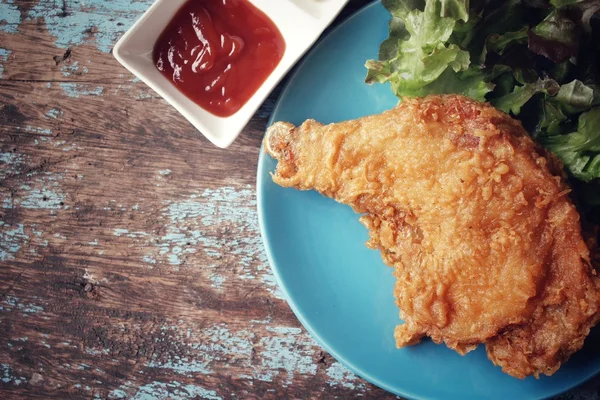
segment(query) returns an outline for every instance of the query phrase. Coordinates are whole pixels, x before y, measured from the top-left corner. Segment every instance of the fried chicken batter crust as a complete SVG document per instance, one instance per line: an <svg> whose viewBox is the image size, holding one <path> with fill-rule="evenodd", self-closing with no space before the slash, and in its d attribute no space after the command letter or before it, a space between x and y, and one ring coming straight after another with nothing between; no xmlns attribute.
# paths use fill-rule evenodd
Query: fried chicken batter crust
<svg viewBox="0 0 600 400"><path fill-rule="evenodd" d="M353 207L370 233L369 247L380 250L385 263L393 267L396 280L394 295L404 323L395 328L397 347L415 344L425 335L464 354L485 342L489 358L506 372L517 377L552 373L575 351L580 348L591 326L597 322L599 310L598 281L589 262L589 252L582 238L578 214L568 197L569 190L558 171L550 172L556 162L535 145L518 122L487 104L477 102L461 96L449 95L407 100L393 109L381 114L329 125L309 120L297 128L288 123L277 123L271 127L265 140L266 150L279 161L273 180L279 185L317 191Z"/></svg>

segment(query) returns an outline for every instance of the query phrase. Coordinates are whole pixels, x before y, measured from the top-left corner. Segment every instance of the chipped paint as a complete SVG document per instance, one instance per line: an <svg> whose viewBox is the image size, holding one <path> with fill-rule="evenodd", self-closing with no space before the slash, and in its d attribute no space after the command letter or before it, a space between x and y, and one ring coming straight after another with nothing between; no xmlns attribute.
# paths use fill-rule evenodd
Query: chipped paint
<svg viewBox="0 0 600 400"><path fill-rule="evenodd" d="M29 126L21 127L17 127L18 130L21 130L27 132L45 135L50 135L52 134L52 130L48 128L35 127L31 126L27 125Z"/></svg>
<svg viewBox="0 0 600 400"><path fill-rule="evenodd" d="M23 383L27 383L27 379L21 376L17 377L14 373L13 369L8 365L3 362L0 366L0 372L1 370L0 377L1 375L0 381L6 384L13 384L18 386Z"/></svg>
<svg viewBox="0 0 600 400"><path fill-rule="evenodd" d="M7 61L9 56L12 52L8 49L0 48L0 78L2 78L5 68L4 66ZM0 9L0 16L2 11ZM0 6L1 8L1 3Z"/></svg>
<svg viewBox="0 0 600 400"><path fill-rule="evenodd" d="M144 256L142 259L143 262L155 265L156 263L157 265L157 260L150 256Z"/></svg>
<svg viewBox="0 0 600 400"><path fill-rule="evenodd" d="M168 260L169 264L176 266L183 264L183 255L188 254L196 253L198 245L202 240L202 233L196 230L191 232L186 232L186 229L180 229L176 227L169 227L170 232L160 238L158 245L160 255L166 255Z"/></svg>
<svg viewBox="0 0 600 400"><path fill-rule="evenodd" d="M61 192L55 189L55 190L43 188L39 189L37 188L29 190L27 194L20 202L21 207L28 209L61 209L64 205L65 195Z"/></svg>
<svg viewBox="0 0 600 400"><path fill-rule="evenodd" d="M64 77L69 77L73 73L75 73L79 71L79 61L72 62L74 63L63 65L61 68L61 72Z"/></svg>
<svg viewBox="0 0 600 400"><path fill-rule="evenodd" d="M154 96L151 92L147 92L145 93L141 93L137 95L134 96L136 99L141 100L153 98Z"/></svg>
<svg viewBox="0 0 600 400"><path fill-rule="evenodd" d="M110 1L100 0L73 0L68 3L68 12L65 16L59 7L55 6L55 0L40 0L38 4L31 9L28 15L32 18L44 18L49 32L56 38L55 45L62 48L67 48L74 45L80 45L90 41L94 42L99 50L108 53L116 41L153 2L153 0L114 0Z"/></svg>
<svg viewBox="0 0 600 400"><path fill-rule="evenodd" d="M188 329L184 333L178 325L161 327L163 340L177 341L182 347L179 357L169 355L165 358L157 357L150 361L147 366L152 368L167 369L181 375L192 377L195 373L208 374L214 372L211 366L215 361L226 360L230 363L237 362L251 364L254 337L254 333L246 331L232 332L224 323L206 328L200 332L195 332Z"/></svg>
<svg viewBox="0 0 600 400"><path fill-rule="evenodd" d="M7 311L14 309L21 311L27 314L33 314L38 313L44 311L44 308L36 304L31 303L27 304L21 302L19 298L14 296L8 295L3 303L13 308L7 308ZM23 339L22 341L27 341L27 337ZM18 338L14 340L19 340Z"/></svg>
<svg viewBox="0 0 600 400"><path fill-rule="evenodd" d="M215 400L223 400L214 390L209 390L198 385L190 384L186 385L176 381L166 382L168 383L155 381L141 386L136 389L132 388L130 381L128 385L123 385L118 389L113 390L108 396L109 399L153 400L163 399L178 400L196 399Z"/></svg>
<svg viewBox="0 0 600 400"><path fill-rule="evenodd" d="M27 305L27 306L19 304L18 308L24 312L29 314L38 313L44 311L44 308L40 306L32 304Z"/></svg>
<svg viewBox="0 0 600 400"><path fill-rule="evenodd" d="M149 236L149 234L145 232L140 231L136 232L131 232L130 233L128 229L119 228L115 228L113 232L114 236L120 237L125 236L131 238L138 238L145 237Z"/></svg>
<svg viewBox="0 0 600 400"><path fill-rule="evenodd" d="M159 169L158 174L162 176L167 176L171 174L173 172L169 169L164 169L166 170L160 170Z"/></svg>
<svg viewBox="0 0 600 400"><path fill-rule="evenodd" d="M21 167L24 163L23 156L17 153L7 152L0 152L0 163L4 164L0 170L0 179L3 179L11 175L18 173Z"/></svg>
<svg viewBox="0 0 600 400"><path fill-rule="evenodd" d="M225 277L221 275L217 274L213 274L210 278L211 284L212 287L218 290L221 290L225 281Z"/></svg>
<svg viewBox="0 0 600 400"><path fill-rule="evenodd" d="M99 349L91 348L85 348L84 350L87 354L95 356L103 355L107 355L110 354L109 350L105 349L97 350Z"/></svg>
<svg viewBox="0 0 600 400"><path fill-rule="evenodd" d="M59 85L65 94L66 95L73 98L78 98L81 96L99 96L103 94L104 88L101 86L97 86L94 88L87 84L69 83L59 83Z"/></svg>
<svg viewBox="0 0 600 400"><path fill-rule="evenodd" d="M26 209L50 210L52 216L56 210L69 208L64 204L66 197L61 188L60 181L64 180L64 174L46 172L42 173L34 172L26 175L28 178L32 178L27 184L23 184L19 186L20 191L14 200L14 204L17 204Z"/></svg>
<svg viewBox="0 0 600 400"><path fill-rule="evenodd" d="M302 352L297 349L302 348L315 348L317 346L313 339L303 333L300 328L292 327L267 327L268 331L279 334L277 336L265 337L261 338L260 343L264 349L260 353L263 366L266 367L267 374L259 377L262 380L272 381L274 377L279 376L281 371L286 371L285 384L291 384L295 374L308 375L315 375L317 370L317 365L313 362L312 352Z"/></svg>
<svg viewBox="0 0 600 400"><path fill-rule="evenodd" d="M226 187L218 189L209 189L192 194L186 199L177 202L167 201L163 216L169 219L170 223L166 223L165 233L159 237L148 235L145 245L156 250L143 256L180 268L186 263L187 256L200 251L216 261L234 254L239 261L236 267L236 278L244 280L260 279L264 283L264 288L279 298L283 298L270 269L260 236L256 207L255 189L249 185L241 189ZM222 235L217 228L227 227L231 235ZM215 285L219 286L218 277Z"/></svg>
<svg viewBox="0 0 600 400"><path fill-rule="evenodd" d="M108 396L109 399L126 399L128 396L126 392L120 389L116 389L112 391L111 391Z"/></svg>
<svg viewBox="0 0 600 400"><path fill-rule="evenodd" d="M150 361L147 366L151 368L167 369L179 374L183 375L190 376L195 373L208 374L214 372L207 367L207 363L203 361L190 360L183 358L185 359L174 359L166 361Z"/></svg>
<svg viewBox="0 0 600 400"><path fill-rule="evenodd" d="M364 389L364 385L358 377L344 366L338 362L334 362L328 367L326 372L329 379L327 383L331 386L336 386L340 385L343 387L354 390L356 390L358 386L360 389Z"/></svg>
<svg viewBox="0 0 600 400"><path fill-rule="evenodd" d="M21 22L21 14L13 0L7 0L3 1L0 1L0 31L8 33L16 33Z"/></svg>
<svg viewBox="0 0 600 400"><path fill-rule="evenodd" d="M272 382L276 380L285 386L292 384L295 375L314 376L317 372L317 364L313 361L321 348L302 328L283 326L266 326L266 330L273 335L257 338L252 331L233 331L225 324L217 324L198 332L189 329L183 330L177 325L168 325L161 328L163 340L174 341L181 345L180 356L170 356L166 360L154 359L147 367L168 369L185 376L193 377L194 373L209 374L213 372L212 364L217 363L231 365L247 365L252 367L252 375L241 374L235 378ZM364 385L359 377L335 361L327 370L328 382L329 386L339 386L350 389L365 389ZM270 319L262 321L251 321L263 324L273 324Z"/></svg>
<svg viewBox="0 0 600 400"><path fill-rule="evenodd" d="M113 232L114 236L120 237L128 233L129 232L128 229L117 228L116 230L115 228Z"/></svg>
<svg viewBox="0 0 600 400"><path fill-rule="evenodd" d="M53 108L52 108L44 115L49 118L56 119L63 114L59 109Z"/></svg>
<svg viewBox="0 0 600 400"><path fill-rule="evenodd" d="M13 227L0 220L0 261L14 260L16 255L23 245L27 244L30 238L29 236L25 234L23 224L19 224Z"/></svg>

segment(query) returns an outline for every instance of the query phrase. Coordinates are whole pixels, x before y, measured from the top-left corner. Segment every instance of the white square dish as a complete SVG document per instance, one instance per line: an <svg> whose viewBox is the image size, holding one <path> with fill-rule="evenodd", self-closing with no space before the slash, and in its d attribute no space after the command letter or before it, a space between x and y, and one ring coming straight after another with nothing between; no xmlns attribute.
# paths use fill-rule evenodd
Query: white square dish
<svg viewBox="0 0 600 400"><path fill-rule="evenodd" d="M113 54L120 63L170 103L207 138L218 147L226 148L234 141L250 119L276 85L296 62L311 46L349 0L247 0L268 16L279 29L286 43L286 48L280 63L245 105L230 117L219 117L203 109L178 90L156 67L152 59L153 48L159 36L186 0L157 0L114 46Z"/></svg>

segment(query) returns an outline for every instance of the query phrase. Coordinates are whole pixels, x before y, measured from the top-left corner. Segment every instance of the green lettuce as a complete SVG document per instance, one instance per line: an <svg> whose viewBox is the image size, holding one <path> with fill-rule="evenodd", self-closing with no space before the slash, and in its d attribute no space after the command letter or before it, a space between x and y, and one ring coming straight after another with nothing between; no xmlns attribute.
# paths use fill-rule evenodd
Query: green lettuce
<svg viewBox="0 0 600 400"><path fill-rule="evenodd" d="M523 106L535 95L539 93L544 93L550 95L554 95L559 92L560 88L558 84L553 79L540 79L534 83L528 83L522 86L516 86L512 92L501 97L493 100L492 103L495 107L507 113L511 113L514 115L519 115Z"/></svg>
<svg viewBox="0 0 600 400"><path fill-rule="evenodd" d="M562 160L566 169L584 192L593 186L596 193L600 193L600 84L600 19L593 16L600 11L600 0L383 0L383 4L391 13L389 36L381 45L378 59L366 61L366 83L388 83L397 98L449 93L459 93L481 101L489 101L497 108L518 118L533 137ZM600 199L591 193L581 199Z"/></svg>
<svg viewBox="0 0 600 400"><path fill-rule="evenodd" d="M391 11L393 18L390 27L390 38L380 50L383 56L379 61L371 60L367 61L367 83L391 83L392 89L397 96L418 96L430 93L426 87L439 78L448 68L457 73L468 70L470 63L470 54L455 44L448 43L458 20L468 21L468 1L449 0L427 1L422 10L417 7L421 2L409 0L388 0L383 3ZM465 80L457 76L457 85L465 84Z"/></svg>
<svg viewBox="0 0 600 400"><path fill-rule="evenodd" d="M582 114L579 119L577 131L568 134L548 136L542 139L542 143L559 157L573 176L585 182L588 182L600 176L600 107L595 108Z"/></svg>

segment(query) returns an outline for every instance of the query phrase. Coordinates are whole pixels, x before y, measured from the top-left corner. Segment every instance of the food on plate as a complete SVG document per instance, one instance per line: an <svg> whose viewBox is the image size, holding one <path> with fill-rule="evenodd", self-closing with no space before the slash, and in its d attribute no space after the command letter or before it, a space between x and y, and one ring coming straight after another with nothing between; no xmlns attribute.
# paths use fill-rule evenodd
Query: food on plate
<svg viewBox="0 0 600 400"><path fill-rule="evenodd" d="M600 0L510 0L382 0L391 15L389 37L381 44L378 60L367 60L367 83L389 83L394 93L400 98L448 93L459 93L478 100L491 102L495 107L515 116L533 138L560 158L576 187L582 212L600 205L600 185L589 182L600 177L600 19L593 15L600 13Z"/></svg>
<svg viewBox="0 0 600 400"><path fill-rule="evenodd" d="M380 250L385 263L394 268L396 283L394 293L404 323L398 326L394 334L398 348L413 345L426 336L463 354L484 343L490 359L507 373L516 377L554 373L583 343L591 328L600 319L600 281L590 263L590 253L582 236L579 214L572 203L559 160L532 141L519 122L488 104L457 95L432 95L427 97L407 99L389 111L355 120L325 125L310 119L298 127L279 121L270 127L265 138L265 150L279 161L272 180L281 186L317 191L353 208L370 232L369 248Z"/></svg>

